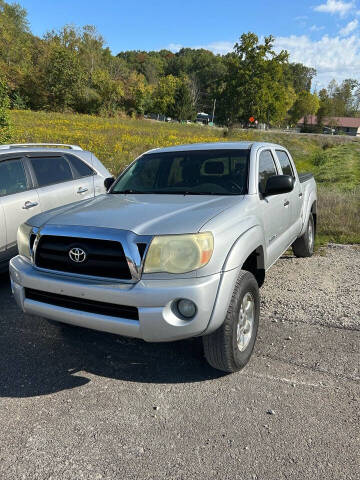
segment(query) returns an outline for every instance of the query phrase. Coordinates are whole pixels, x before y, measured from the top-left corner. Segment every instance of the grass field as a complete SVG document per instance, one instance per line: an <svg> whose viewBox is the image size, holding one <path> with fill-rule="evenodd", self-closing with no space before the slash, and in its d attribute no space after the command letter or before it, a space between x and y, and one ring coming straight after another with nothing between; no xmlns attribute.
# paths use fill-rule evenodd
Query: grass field
<svg viewBox="0 0 360 480"><path fill-rule="evenodd" d="M13 127L13 142L45 142L78 144L83 148L94 152L114 175L118 175L126 165L143 152L152 148L177 144L205 142L250 140L268 141L281 144L287 147L292 155L300 172L310 171L314 173L319 189L319 242L360 243L360 141L353 137L344 137L316 135L303 135L245 130L226 131L222 129L191 125L168 124L146 120L138 120L96 117L81 115L23 111L11 111Z"/></svg>

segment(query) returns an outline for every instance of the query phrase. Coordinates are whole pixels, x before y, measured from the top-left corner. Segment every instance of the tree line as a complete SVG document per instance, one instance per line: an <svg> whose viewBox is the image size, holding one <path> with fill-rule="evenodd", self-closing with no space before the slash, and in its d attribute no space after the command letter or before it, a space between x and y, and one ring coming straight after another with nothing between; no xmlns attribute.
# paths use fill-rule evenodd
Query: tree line
<svg viewBox="0 0 360 480"><path fill-rule="evenodd" d="M6 125L6 108L59 111L68 111L99 115L120 115L140 116L146 113L159 114L182 120L193 120L199 111L211 113L216 99L216 123L224 125L247 124L251 116L260 123L277 126L295 124L303 115L318 114L321 119L330 115L357 115L359 108L359 83L353 79L345 80L340 86L333 80L328 88L312 94L312 81L316 74L315 70L299 63L291 62L287 51L276 52L274 48L274 39L271 35L261 40L251 31L242 35L231 53L221 56L204 49L183 48L177 54L168 50L152 51L126 51L113 55L94 26L76 27L70 24L57 31L50 31L42 38L33 35L30 30L25 9L15 3L11 4L0 0L0 125Z"/></svg>

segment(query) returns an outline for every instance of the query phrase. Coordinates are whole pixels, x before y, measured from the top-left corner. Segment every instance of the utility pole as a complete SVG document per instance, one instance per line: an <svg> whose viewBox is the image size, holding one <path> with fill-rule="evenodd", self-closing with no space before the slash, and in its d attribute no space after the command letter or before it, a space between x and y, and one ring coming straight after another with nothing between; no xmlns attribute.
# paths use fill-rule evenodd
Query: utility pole
<svg viewBox="0 0 360 480"><path fill-rule="evenodd" d="M216 99L215 97L213 106L212 119L212 123L214 123L215 110L216 106Z"/></svg>

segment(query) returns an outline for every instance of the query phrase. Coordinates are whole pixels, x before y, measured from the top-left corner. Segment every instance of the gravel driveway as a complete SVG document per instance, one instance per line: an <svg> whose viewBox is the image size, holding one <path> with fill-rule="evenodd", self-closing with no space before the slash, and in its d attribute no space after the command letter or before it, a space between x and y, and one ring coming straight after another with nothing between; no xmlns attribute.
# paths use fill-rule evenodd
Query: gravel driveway
<svg viewBox="0 0 360 480"><path fill-rule="evenodd" d="M360 324L359 312L360 250L352 247L334 246L310 259L282 258L270 271L262 291L262 312L258 341L250 364L240 374L224 375L211 369L203 360L199 339L168 344L151 344L78 328L62 327L41 320L35 321L19 312L11 296L8 278L0 279L0 480L159 479L320 480L359 479L360 429L359 402Z"/></svg>

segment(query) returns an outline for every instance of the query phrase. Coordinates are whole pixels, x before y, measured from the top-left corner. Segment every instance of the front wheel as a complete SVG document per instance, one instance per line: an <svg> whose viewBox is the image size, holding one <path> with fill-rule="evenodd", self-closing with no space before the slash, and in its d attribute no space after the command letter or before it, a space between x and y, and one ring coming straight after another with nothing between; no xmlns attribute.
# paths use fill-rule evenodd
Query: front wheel
<svg viewBox="0 0 360 480"><path fill-rule="evenodd" d="M241 370L248 362L250 358L254 347L258 329L260 306L258 285L254 276L249 272L241 270L235 286L233 295L224 321L220 328L209 335L203 337L204 354L209 364L216 369L227 372L235 372Z"/></svg>
<svg viewBox="0 0 360 480"><path fill-rule="evenodd" d="M295 241L292 246L293 251L296 257L311 257L314 252L315 229L314 218L312 212L310 214L308 222L307 227L304 234Z"/></svg>

